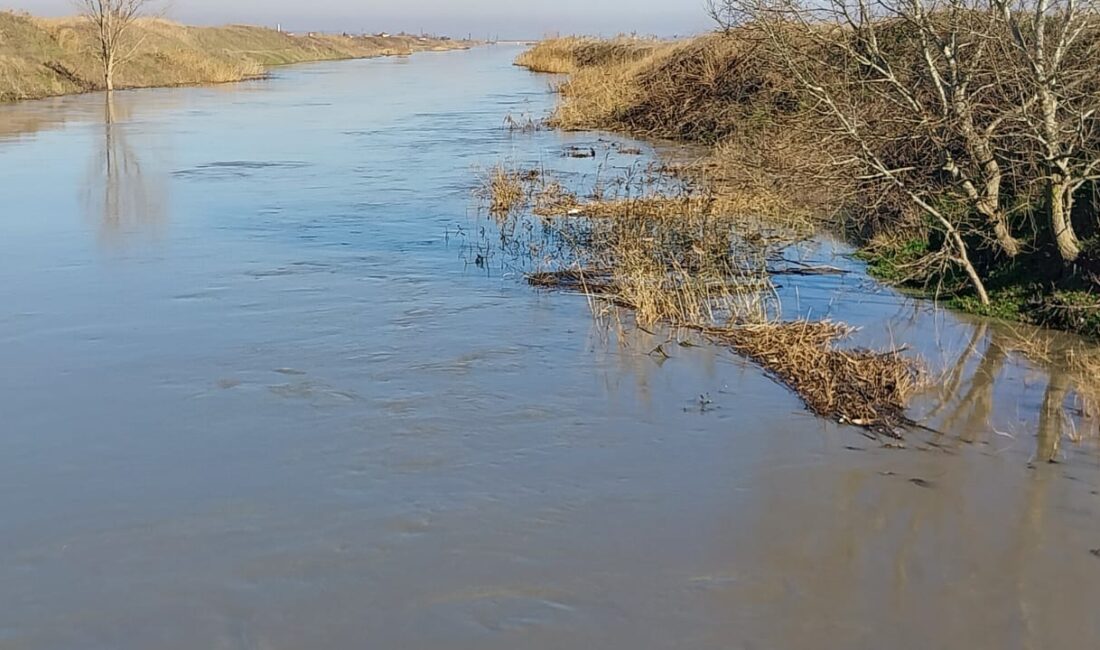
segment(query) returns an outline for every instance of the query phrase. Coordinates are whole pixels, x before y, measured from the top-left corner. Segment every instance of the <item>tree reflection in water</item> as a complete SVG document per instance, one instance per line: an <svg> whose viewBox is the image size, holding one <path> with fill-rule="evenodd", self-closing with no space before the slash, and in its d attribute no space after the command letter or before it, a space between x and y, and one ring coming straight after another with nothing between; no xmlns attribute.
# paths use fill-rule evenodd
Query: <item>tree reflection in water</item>
<svg viewBox="0 0 1100 650"><path fill-rule="evenodd" d="M1100 400L1100 357L1094 349L1063 334L1008 326L985 320L975 323L966 343L947 365L936 385L933 404L924 417L935 429L964 443L987 442L992 434L1015 439L1034 438L1033 462L1058 462L1065 451L1065 442L1082 443L1100 441L1100 424L1096 407Z"/></svg>
<svg viewBox="0 0 1100 650"><path fill-rule="evenodd" d="M83 204L88 218L97 224L101 241L112 246L122 246L128 236L138 233L156 233L166 221L166 192L164 180L159 174L150 174L129 141L126 122L130 119L129 108L125 102L117 101L112 92L104 95L102 136L92 150L93 155L90 161Z"/></svg>

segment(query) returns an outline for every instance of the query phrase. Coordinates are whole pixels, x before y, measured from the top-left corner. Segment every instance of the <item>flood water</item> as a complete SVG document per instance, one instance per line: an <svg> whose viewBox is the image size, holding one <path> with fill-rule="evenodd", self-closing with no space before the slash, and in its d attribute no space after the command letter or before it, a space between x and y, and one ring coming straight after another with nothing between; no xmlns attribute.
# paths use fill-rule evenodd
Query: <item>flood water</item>
<svg viewBox="0 0 1100 650"><path fill-rule="evenodd" d="M1094 648L1100 645L1100 460L1095 419L1079 407L1062 371L1024 362L1002 342L1021 329L966 320L869 284L856 265L825 241L801 254L856 270L848 275L781 278L784 308L861 324L858 341L908 344L946 374L913 408L933 429L895 450L805 413L796 397L722 348L672 346L669 360L648 354L668 333L607 332L580 297L534 291L476 242L494 238L470 195L481 170L502 159L590 174L594 162L562 158L565 146L603 146L600 134L512 133L501 127L505 115L542 115L553 103L546 79L509 66L515 49L493 47L408 58L314 64L281 69L268 81L229 86L116 93L111 109L97 94L0 107L0 649L81 649L592 648L615 649ZM638 164L612 155L606 165Z"/></svg>

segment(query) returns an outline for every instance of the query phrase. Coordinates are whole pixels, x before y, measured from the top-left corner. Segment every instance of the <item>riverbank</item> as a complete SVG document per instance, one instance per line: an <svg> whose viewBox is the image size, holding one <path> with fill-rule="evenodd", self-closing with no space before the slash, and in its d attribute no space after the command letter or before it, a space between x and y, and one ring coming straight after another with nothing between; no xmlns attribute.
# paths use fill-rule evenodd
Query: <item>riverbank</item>
<svg viewBox="0 0 1100 650"><path fill-rule="evenodd" d="M1012 177L1014 196L1008 225L1016 236L1019 254L1006 255L993 243L994 235L943 177L942 166L919 135L889 140L889 162L906 169L932 207L949 216L942 223L917 210L904 193L852 165L860 156L785 71L783 58L763 44L759 34L731 32L673 42L628 38L607 40L573 37L545 41L521 55L515 63L537 72L568 74L550 124L566 130L600 129L703 146L705 158L678 171L703 182L720 194L735 195L741 205L757 203L773 214L801 217L838 233L859 247L872 275L964 311L1077 332L1093 337L1100 336L1100 305L1096 237L1096 198L1083 186L1073 216L1082 240L1081 253L1073 265L1063 263L1044 220L1041 188L1026 177ZM955 248L964 248L973 273L968 277ZM957 245L942 224L961 233ZM972 277L979 276L984 287L976 292ZM888 127L894 117L873 117Z"/></svg>
<svg viewBox="0 0 1100 650"><path fill-rule="evenodd" d="M256 26L195 27L152 18L142 20L135 26L134 38L142 44L138 54L117 72L116 88L164 87L235 82L262 76L269 66L304 62L404 55L422 51L438 51L468 48L472 43L441 38L404 35L348 36L318 34L296 35ZM0 103L95 91L103 88L97 62L90 54L95 37L81 18L44 19L11 12L0 12Z"/></svg>
<svg viewBox="0 0 1100 650"><path fill-rule="evenodd" d="M1 456L0 647L39 650L97 645L115 650L187 650L241 645L276 648L386 647L497 650L766 648L840 650L896 645L900 633L912 647L1087 648L1100 645L1092 604L1100 598L1100 466L1096 419L1080 417L1064 367L1018 360L1009 328L968 319L868 286L859 266L823 247L798 260L852 269L842 275L781 275L779 291L789 315L810 309L861 328L851 345L875 349L898 344L952 372L919 397L912 416L940 431L912 433L903 452L802 412L798 399L763 372L695 334L594 322L585 298L531 290L512 268L507 250L542 261L542 251L502 248L501 231L471 204L472 166L553 169L587 201L599 169L643 167L652 159L647 143L595 133L502 129L503 116L552 110L546 79L510 65L518 47L477 47L471 51L285 67L260 84L116 92L116 123L106 126L102 94L0 105L0 174L4 179L0 396L5 448ZM1020 327L1030 341L1065 338Z"/></svg>

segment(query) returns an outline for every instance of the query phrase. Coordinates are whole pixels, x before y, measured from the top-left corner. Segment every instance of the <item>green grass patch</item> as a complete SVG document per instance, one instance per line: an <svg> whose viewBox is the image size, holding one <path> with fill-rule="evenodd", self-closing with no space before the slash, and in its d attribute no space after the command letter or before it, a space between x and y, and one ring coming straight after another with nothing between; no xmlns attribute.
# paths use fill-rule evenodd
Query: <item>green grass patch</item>
<svg viewBox="0 0 1100 650"><path fill-rule="evenodd" d="M856 258L867 263L868 273L873 277L889 284L903 284L908 285L914 281L910 267L917 262L929 252L930 248L928 241L918 239L911 239L897 246L881 246L861 249L855 254Z"/></svg>

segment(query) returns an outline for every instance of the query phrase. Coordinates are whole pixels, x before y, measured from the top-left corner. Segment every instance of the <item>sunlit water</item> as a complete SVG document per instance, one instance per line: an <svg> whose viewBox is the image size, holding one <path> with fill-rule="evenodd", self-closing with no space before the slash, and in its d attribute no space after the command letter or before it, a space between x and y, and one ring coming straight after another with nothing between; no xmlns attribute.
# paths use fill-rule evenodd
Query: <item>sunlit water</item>
<svg viewBox="0 0 1100 650"><path fill-rule="evenodd" d="M540 115L553 103L546 80L508 65L516 50L486 47L475 51L286 68L267 81L234 86L118 93L109 126L102 95L0 107L0 649L650 648L1091 648L1099 645L1100 479L1094 422L1079 415L1059 376L1001 350L1001 326L968 322L870 286L861 274L780 280L786 310L828 315L864 326L860 341L907 344L949 373L914 409L941 433L915 435L905 450L883 448L857 431L813 418L787 390L720 348L670 346L671 359L649 354L668 334L611 333L593 320L584 298L535 292L478 242L494 239L470 195L481 170L502 159L595 175L595 163L561 157L568 144L606 148L593 134L509 133L503 116ZM1038 415L1051 392L1064 397L1056 434ZM859 269L825 244L808 258ZM611 153L604 167L630 167L639 161Z"/></svg>

